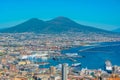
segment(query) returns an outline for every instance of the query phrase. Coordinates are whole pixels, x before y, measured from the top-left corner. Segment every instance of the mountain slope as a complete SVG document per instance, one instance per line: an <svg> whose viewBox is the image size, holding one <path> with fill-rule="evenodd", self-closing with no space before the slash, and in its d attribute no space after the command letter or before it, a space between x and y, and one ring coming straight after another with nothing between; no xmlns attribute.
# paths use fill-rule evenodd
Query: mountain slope
<svg viewBox="0 0 120 80"><path fill-rule="evenodd" d="M18 32L16 33L29 32L40 32L42 29L42 27L46 26L46 23L43 21L36 18L33 18L23 23L16 25L16 26L5 29L4 29L0 32L6 32L11 33Z"/></svg>
<svg viewBox="0 0 120 80"><path fill-rule="evenodd" d="M109 31L107 31L100 29L96 28L83 25L77 23L73 21L68 18L64 17L58 17L49 21L46 22L50 23L49 28L50 29L51 29L55 28L57 31L59 27L59 30L63 31L67 31L66 32L68 31L75 32L84 32L82 31L87 32L102 32L109 33ZM51 28L51 27L52 27L53 28Z"/></svg>
<svg viewBox="0 0 120 80"><path fill-rule="evenodd" d="M13 33L17 32L18 33L27 32L42 33L56 33L71 32L82 32L86 33L90 32L101 33L111 33L111 32L100 29L87 26L82 25L75 22L68 18L64 17L59 17L55 18L51 20L47 21L43 21L36 18L33 18L21 24L17 25L16 26L1 30L0 32L9 33Z"/></svg>
<svg viewBox="0 0 120 80"><path fill-rule="evenodd" d="M120 32L120 28L113 30L113 32Z"/></svg>

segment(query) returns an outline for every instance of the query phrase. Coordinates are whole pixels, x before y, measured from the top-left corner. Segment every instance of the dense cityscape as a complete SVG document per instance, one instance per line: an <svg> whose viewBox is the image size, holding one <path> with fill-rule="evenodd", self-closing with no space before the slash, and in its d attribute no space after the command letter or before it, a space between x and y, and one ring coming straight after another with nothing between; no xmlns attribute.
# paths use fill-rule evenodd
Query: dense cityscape
<svg viewBox="0 0 120 80"><path fill-rule="evenodd" d="M86 34L86 35L82 33L75 33L63 34L65 33L59 34L44 34L26 33L1 33L0 36L0 80L120 80L120 64L119 66L115 65L112 65L111 61L107 60L105 63L105 68L104 70L100 68L101 69L90 69L86 67L81 67L82 63L80 62L75 62L74 57L81 58L85 56L81 56L76 53L70 53L62 54L61 51L64 50L68 49L72 47L84 46L88 46L92 44L104 42L116 42L120 41L120 37L117 36L119 35L110 35L104 34L104 35L92 33ZM69 59L74 63L70 65L67 63L63 63L56 65L52 65L51 63L47 62L48 59L52 59L52 60L56 61L61 58L67 58ZM46 65L50 65L49 67L44 67ZM41 60L43 61L39 61L39 59ZM42 66L44 66L43 67L39 67Z"/></svg>
<svg viewBox="0 0 120 80"><path fill-rule="evenodd" d="M0 80L120 80L120 0L0 0Z"/></svg>

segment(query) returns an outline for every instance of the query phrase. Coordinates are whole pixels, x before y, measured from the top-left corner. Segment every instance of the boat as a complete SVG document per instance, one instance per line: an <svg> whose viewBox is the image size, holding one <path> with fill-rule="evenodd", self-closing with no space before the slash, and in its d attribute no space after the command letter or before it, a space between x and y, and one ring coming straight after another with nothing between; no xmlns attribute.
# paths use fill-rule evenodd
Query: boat
<svg viewBox="0 0 120 80"><path fill-rule="evenodd" d="M56 64L56 68L60 70L62 69L62 64L58 64L57 66Z"/></svg>
<svg viewBox="0 0 120 80"><path fill-rule="evenodd" d="M69 57L78 56L78 53L66 53L65 55Z"/></svg>
<svg viewBox="0 0 120 80"><path fill-rule="evenodd" d="M41 58L43 61L47 61L48 59L48 57L41 57Z"/></svg>
<svg viewBox="0 0 120 80"><path fill-rule="evenodd" d="M58 58L56 57L51 58L54 60L58 60Z"/></svg>
<svg viewBox="0 0 120 80"><path fill-rule="evenodd" d="M73 66L71 67L76 67L81 66L81 63L75 63L71 65Z"/></svg>
<svg viewBox="0 0 120 80"><path fill-rule="evenodd" d="M39 65L48 65L50 63L48 62L40 62Z"/></svg>
<svg viewBox="0 0 120 80"><path fill-rule="evenodd" d="M105 63L105 67L106 71L111 72L112 70L112 65L110 61L108 60L106 60Z"/></svg>
<svg viewBox="0 0 120 80"><path fill-rule="evenodd" d="M35 67L39 67L39 64L30 64L29 66Z"/></svg>

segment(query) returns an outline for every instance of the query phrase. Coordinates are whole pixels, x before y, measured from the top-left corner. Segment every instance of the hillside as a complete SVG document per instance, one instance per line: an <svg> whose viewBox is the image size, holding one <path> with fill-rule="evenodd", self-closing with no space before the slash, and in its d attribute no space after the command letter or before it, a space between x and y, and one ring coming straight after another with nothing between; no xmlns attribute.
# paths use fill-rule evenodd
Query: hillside
<svg viewBox="0 0 120 80"><path fill-rule="evenodd" d="M68 18L64 17L59 17L55 18L51 20L47 21L43 21L36 18L33 18L25 22L12 27L1 30L0 32L5 33L17 33L15 32L20 33L27 32L42 33L61 33L65 32L63 33L68 32L81 32L86 33L90 32L99 33L111 33L111 32L104 30L96 28L83 25L79 24L72 20Z"/></svg>

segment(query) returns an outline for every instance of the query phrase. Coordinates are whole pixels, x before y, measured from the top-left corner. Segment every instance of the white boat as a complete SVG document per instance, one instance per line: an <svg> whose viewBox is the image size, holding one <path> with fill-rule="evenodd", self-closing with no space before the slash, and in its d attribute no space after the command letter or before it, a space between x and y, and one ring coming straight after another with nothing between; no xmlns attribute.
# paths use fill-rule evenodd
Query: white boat
<svg viewBox="0 0 120 80"><path fill-rule="evenodd" d="M66 53L65 55L70 57L77 56L78 56L78 53Z"/></svg>
<svg viewBox="0 0 120 80"><path fill-rule="evenodd" d="M41 57L41 58L43 61L47 61L48 59L48 57Z"/></svg>
<svg viewBox="0 0 120 80"><path fill-rule="evenodd" d="M112 65L110 61L108 60L107 59L105 63L106 67L106 70L111 71L112 71Z"/></svg>
<svg viewBox="0 0 120 80"><path fill-rule="evenodd" d="M81 63L76 63L72 64L72 68L73 67L81 66Z"/></svg>

